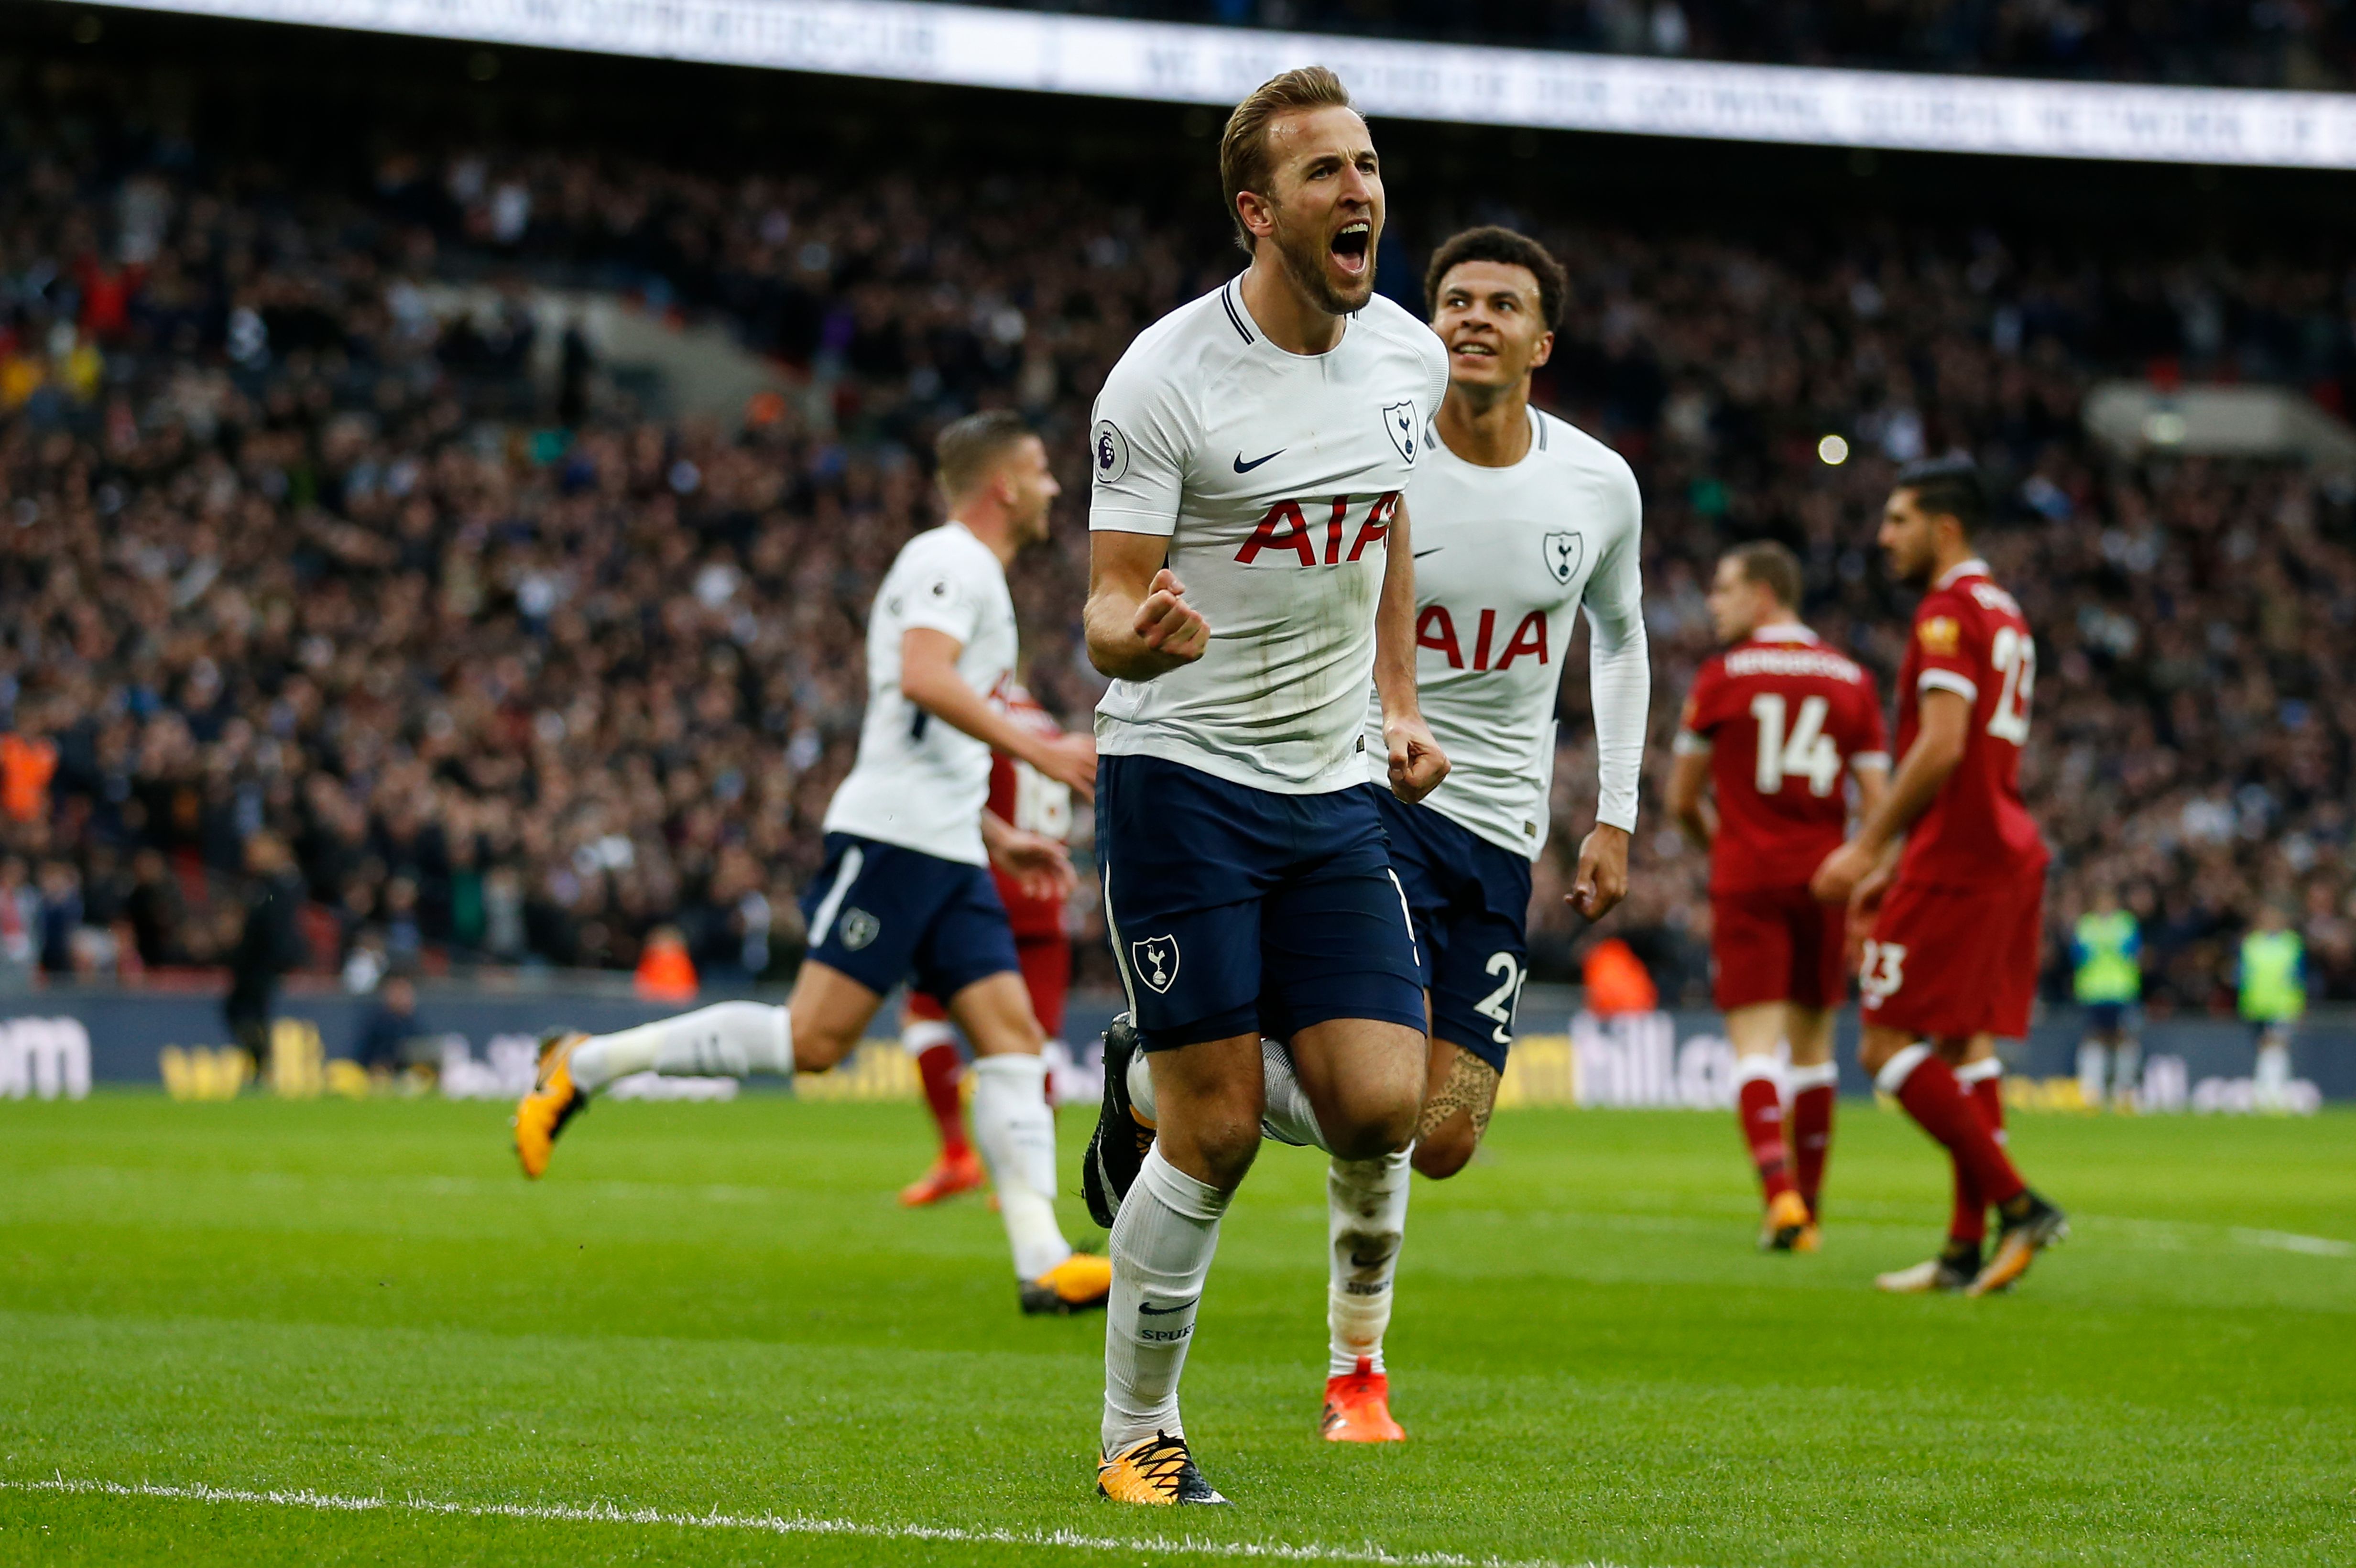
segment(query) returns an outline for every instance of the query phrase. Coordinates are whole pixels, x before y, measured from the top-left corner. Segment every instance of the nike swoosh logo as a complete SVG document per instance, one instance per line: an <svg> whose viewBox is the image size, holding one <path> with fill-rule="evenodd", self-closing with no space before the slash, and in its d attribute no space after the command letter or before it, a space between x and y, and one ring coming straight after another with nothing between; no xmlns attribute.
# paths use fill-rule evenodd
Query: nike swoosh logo
<svg viewBox="0 0 2356 1568"><path fill-rule="evenodd" d="M1429 549L1413 552L1413 559L1419 560L1437 552L1445 547L1432 547Z"/></svg>
<svg viewBox="0 0 2356 1568"><path fill-rule="evenodd" d="M1265 464L1282 453L1285 449L1280 449L1262 457L1249 462L1244 461L1239 451L1233 460L1234 471L1237 474L1247 473Z"/></svg>
<svg viewBox="0 0 2356 1568"><path fill-rule="evenodd" d="M1140 1316L1156 1316L1173 1315L1193 1307L1198 1298L1191 1298L1186 1301L1158 1307L1148 1302L1141 1302L1139 1308Z"/></svg>

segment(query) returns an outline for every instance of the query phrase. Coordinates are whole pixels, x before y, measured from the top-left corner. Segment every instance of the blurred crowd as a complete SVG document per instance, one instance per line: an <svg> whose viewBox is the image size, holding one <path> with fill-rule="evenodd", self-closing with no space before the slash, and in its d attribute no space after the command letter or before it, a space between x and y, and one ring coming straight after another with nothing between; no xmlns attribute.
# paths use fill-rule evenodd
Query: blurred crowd
<svg viewBox="0 0 2356 1568"><path fill-rule="evenodd" d="M1751 62L2316 90L2345 89L2356 76L2356 14L2344 0L1017 0L1038 8L1178 21Z"/></svg>
<svg viewBox="0 0 2356 1568"><path fill-rule="evenodd" d="M86 973L222 964L236 951L255 836L291 849L296 964L367 974L482 963L632 967L654 934L676 930L708 978L780 975L799 951L793 893L819 862L819 818L856 740L866 602L901 542L939 517L926 457L939 425L977 406L1017 407L1039 422L1068 485L1054 539L1012 571L1032 689L1069 724L1084 723L1099 685L1081 652L1087 411L1106 369L1140 328L1239 265L1215 213L1149 216L1056 175L924 181L811 169L744 179L549 153L385 154L342 187L302 187L168 143L127 155L85 138L18 133L0 158L0 961ZM2060 857L2051 913L2057 933L2106 885L2144 918L2155 1005L2205 1008L2222 997L2233 943L2265 903L2291 912L2329 995L2356 996L2356 852L2348 809L2356 700L2328 674L2356 615L2351 490L2287 466L2114 463L2084 440L2077 409L2091 378L2112 371L2286 380L2340 408L2356 370L2356 277L2340 259L2189 254L2127 261L1984 234L1847 229L1746 243L1662 227L1557 227L1542 212L1432 206L1399 190L1384 285L1415 302L1414 260L1461 220L1518 220L1549 240L1572 270L1572 304L1540 398L1629 454L1644 486L1658 773L1684 688L1710 645L1700 590L1723 543L1773 533L1803 550L1815 624L1888 677L1902 648L1908 601L1883 579L1870 534L1893 465L1929 452L1975 453L2005 498L1987 551L2044 639L2028 783ZM780 376L737 420L669 417L653 389L596 373L575 334L539 379L530 289L562 284L726 325ZM1703 869L1649 802L1630 906L1617 920L1674 1000L1705 994ZM1570 679L1555 798L1558 849L1574 846L1593 806L1583 680ZM1538 974L1567 976L1580 951L1550 859L1536 901ZM1106 974L1083 884L1084 973Z"/></svg>

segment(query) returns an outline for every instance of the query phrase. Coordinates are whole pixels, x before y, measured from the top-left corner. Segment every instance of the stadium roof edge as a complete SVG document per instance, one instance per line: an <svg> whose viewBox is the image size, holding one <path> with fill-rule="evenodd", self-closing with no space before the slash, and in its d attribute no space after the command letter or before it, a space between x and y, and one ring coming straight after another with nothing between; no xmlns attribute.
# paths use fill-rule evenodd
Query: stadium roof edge
<svg viewBox="0 0 2356 1568"><path fill-rule="evenodd" d="M2321 169L2356 169L2356 94L2072 82L1664 59L1144 22L899 0L100 0L120 8L501 45L933 83L1226 107L1276 71L1315 61L1336 69L1370 115L1500 126L1809 145L2160 163Z"/></svg>

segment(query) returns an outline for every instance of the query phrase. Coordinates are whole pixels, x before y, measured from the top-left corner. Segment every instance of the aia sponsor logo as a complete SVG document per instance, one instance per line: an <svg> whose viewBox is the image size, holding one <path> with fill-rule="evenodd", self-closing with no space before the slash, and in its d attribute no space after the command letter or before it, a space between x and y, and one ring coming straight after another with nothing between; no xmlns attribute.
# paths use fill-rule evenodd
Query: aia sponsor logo
<svg viewBox="0 0 2356 1568"><path fill-rule="evenodd" d="M1274 503L1237 553L1236 561L1248 566L1258 564L1264 554L1274 558L1269 564L1311 567L1356 562L1369 548L1386 540L1389 520L1395 516L1401 497L1399 492L1385 492L1365 502L1348 496L1333 496L1329 502L1284 500ZM1360 505L1364 514L1354 516Z"/></svg>
<svg viewBox="0 0 2356 1568"><path fill-rule="evenodd" d="M1437 603L1425 606L1419 613L1416 637L1418 647L1441 655L1450 668L1504 671L1518 657L1534 656L1541 666L1549 662L1547 618L1544 610L1536 608L1524 614L1500 645L1497 639L1500 619L1498 610L1483 607L1468 625L1470 659L1466 639L1460 637L1457 620L1447 607Z"/></svg>

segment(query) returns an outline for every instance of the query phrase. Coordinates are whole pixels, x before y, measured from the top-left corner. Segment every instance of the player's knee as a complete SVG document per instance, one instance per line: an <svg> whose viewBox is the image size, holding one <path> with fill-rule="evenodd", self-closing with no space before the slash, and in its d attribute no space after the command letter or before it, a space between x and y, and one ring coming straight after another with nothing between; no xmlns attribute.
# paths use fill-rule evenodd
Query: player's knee
<svg viewBox="0 0 2356 1568"><path fill-rule="evenodd" d="M1157 1083L1158 1126L1165 1157L1183 1169L1224 1189L1232 1190L1251 1166L1261 1141L1261 1103L1258 1085L1208 1085L1190 1081L1183 1085Z"/></svg>
<svg viewBox="0 0 2356 1568"><path fill-rule="evenodd" d="M1380 1157L1405 1147L1415 1134L1417 1104L1410 1099L1377 1098L1370 1095L1349 1098L1328 1118L1323 1118L1331 1153L1343 1159L1365 1159Z"/></svg>
<svg viewBox="0 0 2356 1568"><path fill-rule="evenodd" d="M1188 1129L1182 1146L1194 1157L1178 1161L1182 1169L1189 1163L1202 1168L1195 1174L1221 1190L1231 1191L1240 1185L1258 1154L1262 1136L1257 1116L1248 1120L1221 1115ZM1165 1144L1176 1144L1166 1126L1162 1135Z"/></svg>
<svg viewBox="0 0 2356 1568"><path fill-rule="evenodd" d="M1866 1029L1861 1037L1858 1054L1860 1066L1869 1076L1876 1074L1894 1057L1908 1048L1921 1042L1917 1036L1902 1030L1874 1026ZM1929 1042L1935 1047L1938 1042Z"/></svg>
<svg viewBox="0 0 2356 1568"><path fill-rule="evenodd" d="M795 1070L798 1072L823 1072L841 1062L858 1044L861 1031L845 1029L814 1018L807 1019L791 1012L791 1041Z"/></svg>
<svg viewBox="0 0 2356 1568"><path fill-rule="evenodd" d="M1454 1115L1418 1137L1412 1161L1415 1169L1429 1179L1445 1179L1460 1172L1470 1161L1479 1143L1479 1134L1469 1116Z"/></svg>

